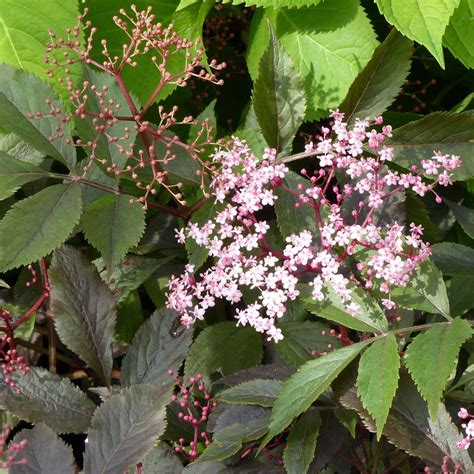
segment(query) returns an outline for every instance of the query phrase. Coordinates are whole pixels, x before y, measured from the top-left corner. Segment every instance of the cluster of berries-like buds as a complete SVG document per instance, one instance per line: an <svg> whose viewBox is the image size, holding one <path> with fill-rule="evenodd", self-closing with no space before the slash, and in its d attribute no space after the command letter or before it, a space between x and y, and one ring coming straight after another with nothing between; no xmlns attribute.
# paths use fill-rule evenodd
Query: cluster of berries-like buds
<svg viewBox="0 0 474 474"><path fill-rule="evenodd" d="M146 210L150 198L157 194L160 187L166 188L181 205L187 205L181 190L184 184L169 179L167 167L169 162L177 159L178 154L187 154L200 164L195 171L201 181L201 188L205 189L208 176L212 171L201 157L207 146L221 142L215 140L215 132L208 119L204 120L191 143L184 143L173 130L176 125L198 125L191 115L178 119L178 107L174 106L168 111L159 105L157 120L150 121L144 117L166 86L185 87L191 77L218 85L224 84L215 74L227 65L213 60L203 65L203 50L198 46L199 40L191 41L180 36L171 24L166 27L157 21L150 7L142 11L131 5L132 15L122 9L113 19L117 27L123 31L125 40L121 53L117 54L110 52L106 39L100 40L101 54L93 54L98 32L85 17L87 10L79 18L78 24L71 30L67 30L67 38L58 38L54 32L50 32L51 41L47 45L46 62L56 68L62 68L65 72L65 78L59 74L58 80L65 84L70 95L69 99L73 113L66 112L53 101L47 100L48 110L29 114L30 119L55 118L58 123L50 137L51 141L61 140L67 144L85 149L89 157L83 163L83 179L87 178L94 173L92 167L97 165L116 178L125 175L134 181L142 195L137 199ZM141 108L133 94L129 92L122 76L125 67L137 67L139 57L145 55L157 69L157 85ZM84 63L91 68L88 80L78 87L72 76L72 67L77 63ZM74 121L84 137L74 140L70 135L68 127ZM95 73L95 69L112 77L103 78ZM81 46L84 33L88 34L85 47ZM141 138L141 146L135 144L135 135ZM173 56L179 56L181 60L174 60ZM76 123L85 120L85 125ZM183 67L176 68L181 62Z"/></svg>
<svg viewBox="0 0 474 474"><path fill-rule="evenodd" d="M426 184L421 173L414 169L405 173L392 172L385 164L392 160L393 150L383 145L386 136L391 136L391 126L383 126L382 131L368 130L369 120L357 120L351 129L343 120L343 114L335 111L333 129L323 129L323 135L318 145L308 144L306 152L316 156L316 170L310 175L305 169L300 172L308 180L292 187L286 178L289 171L285 164L277 159L275 150L267 149L261 159L257 158L244 142L234 138L232 146L219 149L212 157L219 169L210 186L218 209L215 217L199 225L192 222L176 233L180 243L190 240L206 248L215 263L196 276L193 265L187 265L184 274L170 279L167 305L180 313L182 323L188 326L203 318L207 310L215 305L217 299L223 299L236 306L235 314L238 324L249 325L277 342L283 338L281 331L274 323L286 313L285 304L300 295L302 286L309 283L313 300L323 301L328 297L338 299L349 314L357 315L361 308L352 296L355 286L369 292L377 290L387 295L380 300L385 309L394 310L395 304L390 297L392 288L406 286L415 271L430 254L430 246L421 240L423 228L413 224L405 226L395 222L378 224L377 214L383 204L395 194L410 189L421 196L429 191L435 193L435 184ZM259 217L264 208L274 205L283 192L290 194L297 208L306 206L315 221L306 229L288 236L283 246L271 245L271 224ZM422 160L423 169L445 187L451 182L451 171L460 166L459 157L435 154L431 160ZM242 309L245 288L257 293L257 297ZM344 186L335 181L336 174L346 174ZM347 264L348 257L356 264L356 270ZM381 117L375 120L375 125L382 126Z"/></svg>
<svg viewBox="0 0 474 474"><path fill-rule="evenodd" d="M3 383L9 385L13 391L18 392L19 390L13 376L15 374L25 375L29 371L29 367L22 356L17 353L13 337L9 334L0 337L0 369L3 374ZM3 326L7 328L11 326L11 315L9 311L5 310L0 310L0 317L3 322Z"/></svg>
<svg viewBox="0 0 474 474"><path fill-rule="evenodd" d="M0 436L0 469L8 469L12 466L17 465L26 465L28 462L26 458L22 457L21 453L26 446L28 440L23 440L16 442L11 442L7 444L11 429L8 424L4 424L1 431Z"/></svg>
<svg viewBox="0 0 474 474"><path fill-rule="evenodd" d="M183 438L179 438L178 443L174 449L188 461L194 461L199 455L198 446L201 442L203 446L207 446L211 443L208 433L203 429L203 425L207 422L211 412L217 405L211 394L207 389L202 374L197 374L197 376L189 378L189 384L184 384L183 380L179 380L177 386L177 392L172 397L172 401L179 405L178 412L178 416L182 421L191 425L193 430L193 439L188 442ZM174 375L172 371L168 371L170 376Z"/></svg>

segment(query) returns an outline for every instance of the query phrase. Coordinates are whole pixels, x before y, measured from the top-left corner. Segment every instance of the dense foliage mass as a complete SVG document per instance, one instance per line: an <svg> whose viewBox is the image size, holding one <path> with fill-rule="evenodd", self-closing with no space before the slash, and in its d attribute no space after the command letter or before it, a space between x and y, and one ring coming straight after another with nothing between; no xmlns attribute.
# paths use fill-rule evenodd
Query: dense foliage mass
<svg viewBox="0 0 474 474"><path fill-rule="evenodd" d="M224 473L363 473L428 472L473 473L471 443L474 439L474 349L472 337L474 248L474 5L471 0L232 0L141 0L135 3L116 0L0 1L0 405L3 427L0 437L0 467L15 473Z"/></svg>

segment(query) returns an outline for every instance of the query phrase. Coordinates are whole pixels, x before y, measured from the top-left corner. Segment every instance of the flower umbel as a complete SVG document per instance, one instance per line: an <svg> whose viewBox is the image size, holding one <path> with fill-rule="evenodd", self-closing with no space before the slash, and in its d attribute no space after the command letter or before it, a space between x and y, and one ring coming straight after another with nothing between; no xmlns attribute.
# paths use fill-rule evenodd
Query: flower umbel
<svg viewBox="0 0 474 474"><path fill-rule="evenodd" d="M189 327L221 298L233 304L238 325L249 325L276 342L284 337L275 322L285 314L287 302L296 299L309 283L313 300L324 301L330 288L342 302L347 312L355 316L361 308L353 298L353 288L358 287L368 291L378 290L387 296L380 301L387 310L394 310L395 304L390 297L392 288L406 286L417 267L430 256L430 246L421 240L423 229L413 224L405 226L397 222L379 223L377 212L392 195L408 189L421 196L431 191L439 199L434 184L425 182L422 173L436 177L438 185L446 186L451 183L451 171L460 166L460 158L435 153L431 160L423 160L420 171L415 167L405 174L390 170L385 163L392 159L392 149L383 146L384 138L391 135L391 126L384 126L381 132L369 129L369 120L357 121L351 130L343 120L343 114L335 111L332 132L324 127L322 140L316 145L308 144L306 152L317 156L319 168L310 175L304 168L300 174L307 178L307 185L299 184L296 191L285 184L285 177L289 171L285 164L277 159L275 150L267 149L261 159L257 158L243 141L235 138L231 146L216 151L213 158L219 169L211 184L213 196L221 209L214 218L200 225L192 222L178 233L178 241L183 242L189 239L207 248L210 257L214 257L214 264L196 276L192 265L187 265L183 275L170 278L167 306L180 312L182 323ZM277 188L294 196L296 207L307 206L314 216L316 227L288 235L283 246L270 245L271 223L261 218L262 212L278 200ZM253 301L242 307L245 289L257 295ZM344 187L335 181L336 172L346 174ZM381 117L375 123L381 125Z"/></svg>

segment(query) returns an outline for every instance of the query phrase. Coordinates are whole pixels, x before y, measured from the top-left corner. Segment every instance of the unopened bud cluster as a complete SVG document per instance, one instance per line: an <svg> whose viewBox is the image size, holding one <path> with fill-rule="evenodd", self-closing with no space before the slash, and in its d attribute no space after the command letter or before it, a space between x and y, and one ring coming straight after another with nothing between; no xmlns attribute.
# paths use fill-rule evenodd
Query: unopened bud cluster
<svg viewBox="0 0 474 474"><path fill-rule="evenodd" d="M65 143L85 149L89 157L82 163L84 176L88 176L94 163L115 177L125 175L134 181L141 195L138 199L146 210L148 199L155 195L161 187L166 188L180 204L185 205L181 182L171 182L166 168L169 162L178 159L177 155L180 151L190 155L199 164L197 174L201 181L201 188L205 190L207 178L213 171L201 157L208 145L220 143L215 140L215 133L208 120L203 121L194 141L190 143L183 142L172 129L177 125L198 125L191 115L178 119L178 107L174 106L169 110L159 107L157 120L149 121L145 116L165 86L174 85L184 88L191 77L219 85L224 84L212 70L221 71L227 64L210 60L207 71L203 66L203 51L198 45L200 39L191 41L178 35L172 24L165 27L155 19L151 7L141 11L132 4L130 16L123 8L113 19L116 26L123 31L125 41L120 54L111 53L106 39L100 41L102 61L94 51L98 30L85 20L86 10L74 28L67 30L67 38L61 38L51 31L45 61L53 67L63 69L66 77L59 76L58 80L67 86L72 113L67 113L48 100L48 113L39 112L30 114L30 119L40 119L46 117L56 117L61 125L56 128L50 138L52 142L65 136L65 127L74 122L87 121L86 125L77 127L79 131L89 129L89 136L85 139L67 139ZM146 56L158 71L156 87L144 104L140 105L125 84L122 75L125 67L136 68L140 56ZM72 75L75 63L84 63L91 68L90 77L78 87ZM100 79L93 69L109 75L112 79ZM88 34L85 47L81 46L84 33ZM136 133L140 138L141 144L136 146L134 139ZM52 69L48 73L52 78L54 74ZM176 70L176 64L182 65Z"/></svg>
<svg viewBox="0 0 474 474"><path fill-rule="evenodd" d="M210 413L217 405L206 388L205 383L201 374L197 374L197 376L189 378L189 382L186 386L181 379L177 384L178 392L172 396L172 401L178 404L179 407L178 416L182 421L191 425L193 430L193 439L187 443L183 437L179 439L174 451L181 455L188 461L194 461L199 455L198 446L201 442L204 446L208 446L211 442L207 433L202 427L208 420ZM169 375L173 376L173 372L169 371Z"/></svg>

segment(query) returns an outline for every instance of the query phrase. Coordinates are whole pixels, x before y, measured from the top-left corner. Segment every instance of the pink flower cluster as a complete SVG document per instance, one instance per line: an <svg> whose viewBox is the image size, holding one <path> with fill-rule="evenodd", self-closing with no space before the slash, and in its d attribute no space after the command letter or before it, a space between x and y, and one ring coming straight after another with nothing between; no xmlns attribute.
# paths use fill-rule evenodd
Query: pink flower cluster
<svg viewBox="0 0 474 474"><path fill-rule="evenodd" d="M470 415L468 411L464 408L461 408L458 413L458 417L467 421L461 425L465 432L465 437L457 443L457 447L464 449L469 449L470 443L474 441L474 416Z"/></svg>
<svg viewBox="0 0 474 474"><path fill-rule="evenodd" d="M246 144L235 138L231 147L215 151L214 162L220 168L211 185L216 202L223 206L214 218L200 225L192 222L184 229L177 231L178 240L183 244L189 239L206 248L215 262L196 277L193 265L187 265L184 274L170 279L167 305L180 313L182 323L188 326L203 318L207 310L215 305L216 299L221 298L236 306L235 316L238 324L251 326L276 342L283 338L281 331L274 323L285 314L285 303L300 296L300 283L309 282L314 300L324 301L329 286L342 301L348 313L355 315L361 309L352 297L352 287L359 286L368 291L377 288L388 295L381 302L388 310L396 307L390 297L391 287L406 285L415 270L430 254L430 247L421 240L422 228L413 224L407 229L396 222L386 226L378 226L373 223L374 212L392 195L408 188L420 195L433 190L433 184L426 184L415 168L406 173L391 172L383 162L391 160L392 150L382 145L385 137L391 135L391 127L385 126L380 133L375 130L368 131L369 121L357 121L351 130L343 121L343 115L335 111L332 132L324 127L322 140L315 146L308 145L306 151L319 159L319 168L310 176L305 169L300 173L308 179L307 186L300 184L295 192L283 181L289 169L277 159L275 150L267 149L261 160L253 155ZM306 230L287 236L284 248L272 248L269 243L270 224L259 217L263 208L273 205L277 199L276 187L292 194L296 201L295 207L307 206L313 210L318 232ZM422 161L423 169L437 176L440 184L447 185L451 178L449 171L461 165L459 158L435 154L434 158ZM342 204L354 193L361 194L361 199L351 213L350 223L344 218ZM341 188L335 181L336 171L345 173L350 181ZM252 302L243 306L244 287L257 295ZM348 268L345 261L349 255L357 262L357 275ZM363 155L367 145L371 156ZM382 125L382 120L378 117L375 124Z"/></svg>

